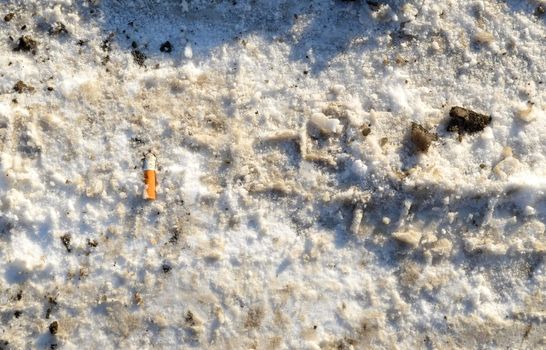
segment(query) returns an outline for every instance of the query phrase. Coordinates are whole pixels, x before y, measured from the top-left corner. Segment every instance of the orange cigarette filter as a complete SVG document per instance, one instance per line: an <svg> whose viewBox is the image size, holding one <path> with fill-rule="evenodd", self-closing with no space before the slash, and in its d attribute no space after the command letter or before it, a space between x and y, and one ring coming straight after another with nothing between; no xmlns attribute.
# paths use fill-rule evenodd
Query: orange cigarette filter
<svg viewBox="0 0 546 350"><path fill-rule="evenodd" d="M151 200L156 200L156 158L154 154L150 152L145 157L143 166L145 187L143 195L144 199Z"/></svg>

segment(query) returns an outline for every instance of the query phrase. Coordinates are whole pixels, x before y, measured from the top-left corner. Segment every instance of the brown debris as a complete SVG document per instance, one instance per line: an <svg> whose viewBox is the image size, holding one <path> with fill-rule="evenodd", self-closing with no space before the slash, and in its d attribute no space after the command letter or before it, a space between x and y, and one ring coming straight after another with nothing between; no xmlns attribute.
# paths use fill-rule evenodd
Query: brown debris
<svg viewBox="0 0 546 350"><path fill-rule="evenodd" d="M9 13L4 16L4 21L7 22L11 21L14 18L15 14L13 13Z"/></svg>
<svg viewBox="0 0 546 350"><path fill-rule="evenodd" d="M34 92L35 88L31 86L24 83L24 82L20 80L14 85L13 90L21 94L21 93L30 92L28 93Z"/></svg>
<svg viewBox="0 0 546 350"><path fill-rule="evenodd" d="M56 320L49 325L49 331L52 335L56 335L58 331L58 323Z"/></svg>
<svg viewBox="0 0 546 350"><path fill-rule="evenodd" d="M38 43L28 35L23 35L25 36L21 36L18 40L17 45L13 50L14 51L19 51L30 52L34 55L36 52L37 47Z"/></svg>
<svg viewBox="0 0 546 350"><path fill-rule="evenodd" d="M371 133L371 129L369 125L367 124L363 124L360 128L360 130L362 134L365 138L367 136Z"/></svg>
<svg viewBox="0 0 546 350"><path fill-rule="evenodd" d="M460 136L465 133L475 133L481 131L491 122L492 118L491 116L484 115L465 108L459 107L452 107L450 111L450 120L446 131L453 132L457 132Z"/></svg>
<svg viewBox="0 0 546 350"><path fill-rule="evenodd" d="M411 139L417 151L425 153L427 152L432 142L438 140L438 136L435 134L430 132L423 127L419 124L412 122L411 129Z"/></svg>

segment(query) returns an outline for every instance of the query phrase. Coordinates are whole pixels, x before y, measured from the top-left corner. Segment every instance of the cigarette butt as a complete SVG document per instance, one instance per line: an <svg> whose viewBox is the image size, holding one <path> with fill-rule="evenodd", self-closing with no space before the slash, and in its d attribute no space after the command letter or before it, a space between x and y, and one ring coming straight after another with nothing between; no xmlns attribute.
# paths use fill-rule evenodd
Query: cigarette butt
<svg viewBox="0 0 546 350"><path fill-rule="evenodd" d="M144 176L145 190L144 188L143 198L149 200L156 200L156 158L153 153L149 152L145 157L143 166Z"/></svg>

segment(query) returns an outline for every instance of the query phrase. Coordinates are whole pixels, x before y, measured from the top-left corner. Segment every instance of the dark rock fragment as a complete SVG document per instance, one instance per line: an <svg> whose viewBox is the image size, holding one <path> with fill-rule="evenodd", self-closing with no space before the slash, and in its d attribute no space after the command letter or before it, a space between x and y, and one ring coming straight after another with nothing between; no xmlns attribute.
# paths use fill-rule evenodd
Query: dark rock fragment
<svg viewBox="0 0 546 350"><path fill-rule="evenodd" d="M481 131L491 122L492 118L491 116L484 115L465 108L459 107L451 107L450 114L450 118L451 118L447 127L447 131L452 132L458 132L459 136L465 133L475 133Z"/></svg>
<svg viewBox="0 0 546 350"><path fill-rule="evenodd" d="M15 14L13 13L9 13L4 16L4 21L7 22L11 21L14 18Z"/></svg>
<svg viewBox="0 0 546 350"><path fill-rule="evenodd" d="M167 272L171 271L172 267L171 266L167 264L163 264L162 267L162 269L164 273L169 273Z"/></svg>

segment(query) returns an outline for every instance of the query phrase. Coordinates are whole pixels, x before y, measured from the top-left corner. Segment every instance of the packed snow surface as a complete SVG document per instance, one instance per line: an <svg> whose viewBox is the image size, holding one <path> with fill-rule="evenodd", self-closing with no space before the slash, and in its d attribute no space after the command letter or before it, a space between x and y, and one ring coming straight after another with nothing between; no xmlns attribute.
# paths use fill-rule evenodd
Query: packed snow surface
<svg viewBox="0 0 546 350"><path fill-rule="evenodd" d="M393 0L389 1L293 0L133 0L0 0L0 349L188 349L537 349L546 347L546 3L541 0ZM156 201L143 200L143 157L151 150L157 157L158 192ZM468 129L464 119L451 120L454 108L481 120Z"/></svg>

